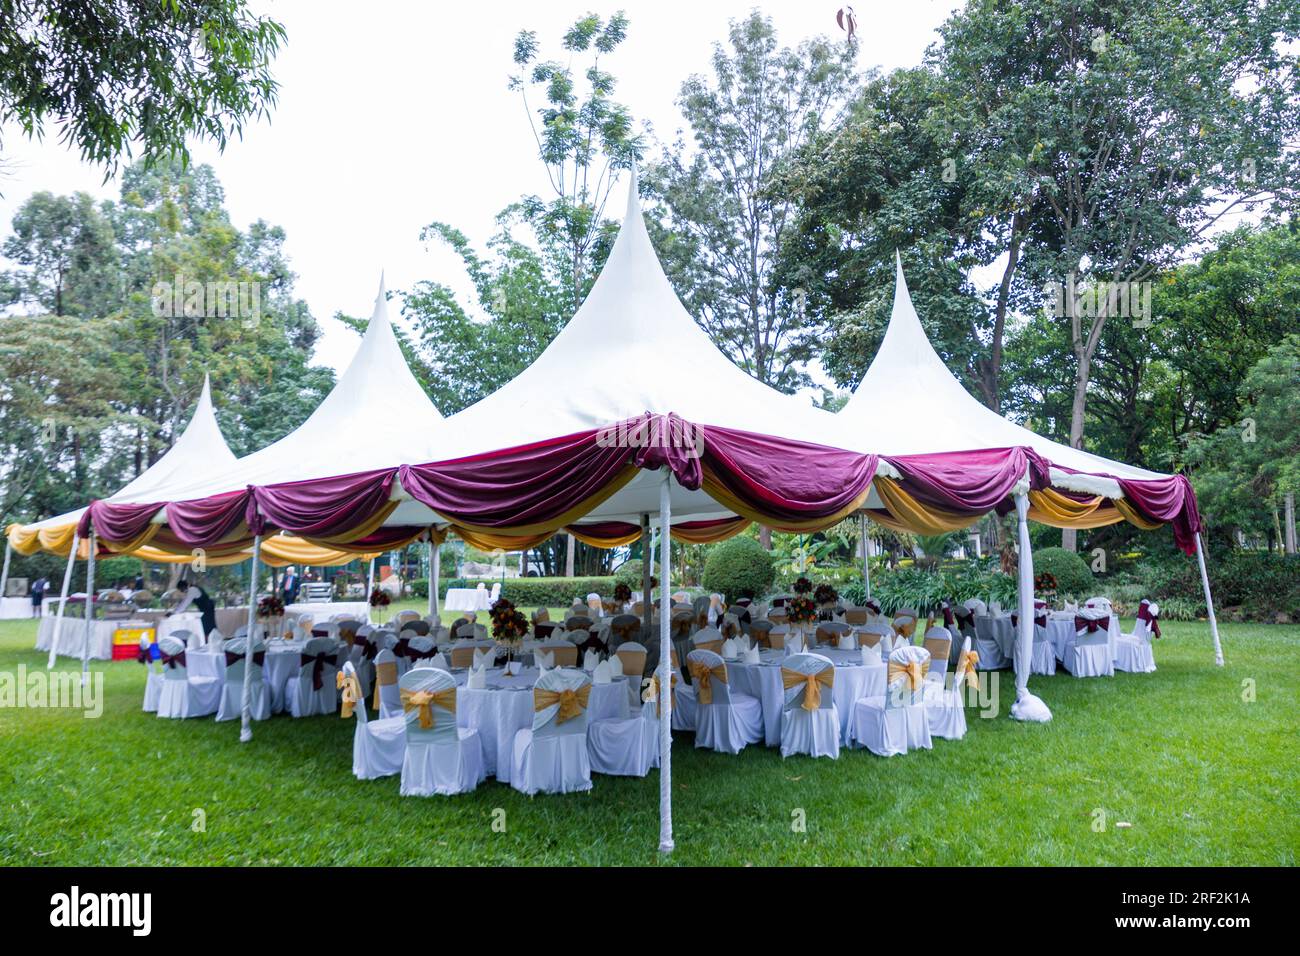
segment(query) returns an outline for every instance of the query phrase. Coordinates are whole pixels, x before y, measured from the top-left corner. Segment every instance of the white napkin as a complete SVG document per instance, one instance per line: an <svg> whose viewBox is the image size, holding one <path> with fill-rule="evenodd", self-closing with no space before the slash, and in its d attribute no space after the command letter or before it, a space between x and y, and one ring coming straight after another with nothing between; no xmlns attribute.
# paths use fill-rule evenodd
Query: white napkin
<svg viewBox="0 0 1300 956"><path fill-rule="evenodd" d="M495 658L496 654L495 649L486 649L482 650L476 649L474 653L473 668L486 667L491 666Z"/></svg>
<svg viewBox="0 0 1300 956"><path fill-rule="evenodd" d="M761 663L760 651L757 646L748 647L744 652L744 661L748 664L757 664Z"/></svg>
<svg viewBox="0 0 1300 956"><path fill-rule="evenodd" d="M450 671L450 667L447 658L440 652L434 655L430 660L430 664L432 667L446 671Z"/></svg>
<svg viewBox="0 0 1300 956"><path fill-rule="evenodd" d="M611 668L608 661L602 661L594 667L592 674L592 683L602 685L611 683Z"/></svg>
<svg viewBox="0 0 1300 956"><path fill-rule="evenodd" d="M608 663L611 676L616 677L623 676L623 666L621 658L616 655L609 657L606 663Z"/></svg>
<svg viewBox="0 0 1300 956"><path fill-rule="evenodd" d="M737 657L737 650L735 641L731 639L723 640L721 647L721 656L729 659Z"/></svg>
<svg viewBox="0 0 1300 956"><path fill-rule="evenodd" d="M599 662L599 656L595 650L590 648L584 653L583 665L583 669L589 672L594 671Z"/></svg>
<svg viewBox="0 0 1300 956"><path fill-rule="evenodd" d="M487 669L474 667L470 671L465 685L467 689L486 689Z"/></svg>
<svg viewBox="0 0 1300 956"><path fill-rule="evenodd" d="M751 640L748 635L744 635L742 634L734 639L739 652L745 652L749 650L752 645Z"/></svg>
<svg viewBox="0 0 1300 956"><path fill-rule="evenodd" d="M892 651L893 643L891 636L886 634L882 636L878 646L882 661Z"/></svg>
<svg viewBox="0 0 1300 956"><path fill-rule="evenodd" d="M874 647L868 646L863 646L860 650L861 657L863 665L871 665L879 663L882 659L880 645Z"/></svg>
<svg viewBox="0 0 1300 956"><path fill-rule="evenodd" d="M999 601L992 601L989 605L990 614L994 616L1001 614L1002 609Z"/></svg>
<svg viewBox="0 0 1300 956"><path fill-rule="evenodd" d="M554 653L540 650L535 650L534 655L535 664L541 672L555 668L555 660Z"/></svg>
<svg viewBox="0 0 1300 956"><path fill-rule="evenodd" d="M785 645L787 652L787 656L803 652L803 635L799 632L793 630L786 634Z"/></svg>

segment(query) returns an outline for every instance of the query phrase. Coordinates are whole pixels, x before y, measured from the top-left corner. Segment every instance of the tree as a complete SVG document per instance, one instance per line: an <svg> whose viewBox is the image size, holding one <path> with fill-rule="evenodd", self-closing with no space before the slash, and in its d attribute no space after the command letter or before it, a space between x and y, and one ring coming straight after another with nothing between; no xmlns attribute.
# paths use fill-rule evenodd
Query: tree
<svg viewBox="0 0 1300 956"><path fill-rule="evenodd" d="M26 135L40 137L51 120L61 127L60 141L78 147L85 162L106 166L111 176L123 154L130 155L132 142L139 142L149 164L163 156L188 156L186 141L192 137L212 140L223 148L231 135L240 135L247 119L265 116L275 102L277 86L268 67L285 36L284 27L271 19L249 15L245 0L125 0L64 0L57 4L31 0L0 0L0 121L16 123Z"/></svg>
<svg viewBox="0 0 1300 956"><path fill-rule="evenodd" d="M691 130L691 150L680 135L650 179L662 201L664 238L659 244L671 277L697 320L737 365L762 382L791 393L809 381L802 367L812 356L817 336L806 320L803 291L779 287L774 281L774 259L796 211L788 193L772 186L783 165L824 127L835 123L856 86L852 48L822 38L802 43L797 49L779 48L771 20L755 10L746 20L730 23L729 48L715 44L710 77L695 75L683 83L678 103Z"/></svg>
<svg viewBox="0 0 1300 956"><path fill-rule="evenodd" d="M35 304L56 316L85 314L104 315L116 305L117 252L112 222L85 192L59 197L43 190L26 199L12 220L13 233L3 244L4 255L26 269L13 271L5 277L9 301Z"/></svg>

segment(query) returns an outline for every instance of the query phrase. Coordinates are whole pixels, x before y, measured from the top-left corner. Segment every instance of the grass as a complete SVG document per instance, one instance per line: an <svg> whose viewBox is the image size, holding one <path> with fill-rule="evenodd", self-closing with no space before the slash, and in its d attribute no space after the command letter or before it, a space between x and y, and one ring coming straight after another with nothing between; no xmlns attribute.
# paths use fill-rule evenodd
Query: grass
<svg viewBox="0 0 1300 956"><path fill-rule="evenodd" d="M1300 627L1228 624L1221 629L1228 666L1216 669L1205 624L1169 622L1157 647L1158 673L1080 681L1063 674L1030 682L1056 715L1049 725L1022 725L1005 717L1012 695L1010 675L1003 675L999 718L982 720L971 710L967 739L889 760L845 750L838 761L781 758L776 750L751 746L737 758L694 749L690 735L676 735L673 753L673 806L677 851L666 859L657 853L659 773L640 779L595 777L591 794L526 797L490 779L472 794L450 799L399 799L397 778L358 782L350 772L353 723L334 716L295 720L282 716L256 725L253 743L239 745L237 723L160 720L139 710L145 673L133 662L93 664L105 676L105 713L93 721L72 710L0 710L0 863L11 865L363 864L1084 865L1295 865L1299 841L1297 728L1300 724ZM0 621L0 672L44 668L44 655L33 651L35 622ZM505 832L492 828L497 809L505 811ZM1247 681L1255 682L1255 700L1242 699ZM1098 809L1105 813L1105 830L1094 830Z"/></svg>

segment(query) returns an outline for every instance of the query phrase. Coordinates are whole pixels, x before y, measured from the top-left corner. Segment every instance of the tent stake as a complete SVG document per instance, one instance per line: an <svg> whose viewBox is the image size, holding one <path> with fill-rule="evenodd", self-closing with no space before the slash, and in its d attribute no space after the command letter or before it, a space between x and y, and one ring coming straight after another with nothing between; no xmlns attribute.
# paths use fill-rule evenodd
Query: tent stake
<svg viewBox="0 0 1300 956"><path fill-rule="evenodd" d="M250 574L249 605L244 664L244 676L241 694L241 717L240 742L245 743L252 740L251 717L251 704L252 688L250 677L256 633L257 593L258 567L260 554L261 534L256 534L253 539Z"/></svg>
<svg viewBox="0 0 1300 956"><path fill-rule="evenodd" d="M660 590L660 642L659 675L660 709L660 852L669 854L674 848L671 806L671 717L672 701L671 662L672 650L670 630L671 618L670 582L666 572L670 565L671 487L671 471L666 468L660 491L660 566L666 571ZM650 594L646 593L644 606L650 612Z"/></svg>
<svg viewBox="0 0 1300 956"><path fill-rule="evenodd" d="M1198 561L1207 608L1209 622L1215 653L1215 662L1217 666L1224 666L1224 661L1217 624L1203 551L1201 534L1197 531L1196 538L1196 548Z"/></svg>
<svg viewBox="0 0 1300 956"><path fill-rule="evenodd" d="M83 647L81 683L84 688L88 681L90 649L94 626L95 584L95 565L97 542L97 537L92 527L89 536L89 552L87 568L87 589L86 600L84 605L86 618L85 629L85 642Z"/></svg>
<svg viewBox="0 0 1300 956"><path fill-rule="evenodd" d="M79 545L79 536L74 532L63 581L61 595L56 617L49 655L47 664L47 668L52 669L55 665L62 627L67 598L69 593L71 576Z"/></svg>

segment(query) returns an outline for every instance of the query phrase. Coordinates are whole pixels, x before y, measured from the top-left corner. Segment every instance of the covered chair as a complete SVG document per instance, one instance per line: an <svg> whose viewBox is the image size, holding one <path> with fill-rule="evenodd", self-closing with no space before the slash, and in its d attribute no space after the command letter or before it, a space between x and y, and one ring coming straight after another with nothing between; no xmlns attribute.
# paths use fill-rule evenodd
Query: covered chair
<svg viewBox="0 0 1300 956"><path fill-rule="evenodd" d="M903 643L890 653L886 692L882 697L862 698L856 702L849 731L851 741L858 743L880 756L891 756L904 754L913 749L932 749L932 744L924 700L926 679L929 668L929 652L922 648Z"/></svg>
<svg viewBox="0 0 1300 956"><path fill-rule="evenodd" d="M726 664L718 653L708 650L694 650L687 656L687 668L692 681L696 706L696 747L703 747L737 755L746 745L760 742L765 738L761 704L757 698L734 692L730 688Z"/></svg>
<svg viewBox="0 0 1300 956"><path fill-rule="evenodd" d="M705 626L695 632L691 639L692 650L707 650L716 653L720 653L724 639L722 633L714 626Z"/></svg>
<svg viewBox="0 0 1300 956"><path fill-rule="evenodd" d="M653 768L658 767L659 747L657 684L651 679L639 712L633 717L598 720L590 722L587 733L587 743L592 773L643 777Z"/></svg>
<svg viewBox="0 0 1300 956"><path fill-rule="evenodd" d="M839 716L832 694L835 674L834 664L826 657L810 653L791 656L782 663L781 674L784 691L780 750L783 758L795 753L838 758L840 746Z"/></svg>
<svg viewBox="0 0 1300 956"><path fill-rule="evenodd" d="M398 661L392 649L385 647L379 651L375 659L375 674L374 707L381 720L403 714L400 698Z"/></svg>
<svg viewBox="0 0 1300 956"><path fill-rule="evenodd" d="M926 716L931 736L949 739L961 739L966 734L967 726L964 710L967 688L978 689L977 667L979 655L971 650L971 639L968 635L963 640L958 656L951 687L945 686L944 682L926 681L924 691Z"/></svg>
<svg viewBox="0 0 1300 956"><path fill-rule="evenodd" d="M405 796L451 795L473 791L486 775L482 747L477 729L457 727L456 716L457 689L455 679L446 670L421 666L408 671L398 682L404 711L405 753L402 761L400 795Z"/></svg>
<svg viewBox="0 0 1300 956"><path fill-rule="evenodd" d="M1076 635L1074 641L1066 645L1064 667L1077 678L1114 676L1114 662L1110 649L1109 634L1110 612L1085 608L1075 618Z"/></svg>
<svg viewBox="0 0 1300 956"><path fill-rule="evenodd" d="M1121 635L1116 644L1114 663L1114 670L1137 673L1147 673L1156 671L1152 649L1152 637L1160 637L1159 622L1159 606L1144 598L1139 606L1133 632Z"/></svg>
<svg viewBox="0 0 1300 956"><path fill-rule="evenodd" d="M931 667L929 673L930 680L937 679L941 684L946 673L951 650L952 640L951 634L946 627L934 626L927 629L923 639L922 645L930 654Z"/></svg>
<svg viewBox="0 0 1300 956"><path fill-rule="evenodd" d="M137 660L146 667L147 676L142 709L146 712L156 713L163 686L164 676L153 652L153 645L147 636L140 639L140 649Z"/></svg>
<svg viewBox="0 0 1300 956"><path fill-rule="evenodd" d="M561 793L585 791L591 788L591 768L587 740L588 718L587 709L591 686L589 677L581 671L554 669L541 674L534 688L534 727L519 730L514 738L512 755L511 786L524 793Z"/></svg>
<svg viewBox="0 0 1300 956"><path fill-rule="evenodd" d="M338 709L336 678L340 655L337 643L327 638L312 638L305 646L300 656L300 665L298 673L286 686L286 706L291 715L296 718L332 713Z"/></svg>
<svg viewBox="0 0 1300 956"><path fill-rule="evenodd" d="M182 641L169 635L158 641L163 678L163 685L158 699L157 716L161 718L184 718L207 715L215 712L220 683L213 677L195 677L191 681L186 662L186 647ZM205 708L210 698L212 705L210 709Z"/></svg>
<svg viewBox="0 0 1300 956"><path fill-rule="evenodd" d="M244 638L235 638L225 642L223 650L226 666L225 679L216 716L217 721L232 720L241 717L243 688L246 667L252 668L248 671L251 716L253 720L267 720L271 714L271 699L263 675L265 645L261 640L253 641L252 662L248 660L248 640Z"/></svg>
<svg viewBox="0 0 1300 956"><path fill-rule="evenodd" d="M406 746L405 736L406 720L402 715L372 721L368 720L365 700L355 667L349 660L335 678L341 701L341 717L345 719L355 715L356 723L353 742L353 773L359 779L373 779L398 774L402 769Z"/></svg>

